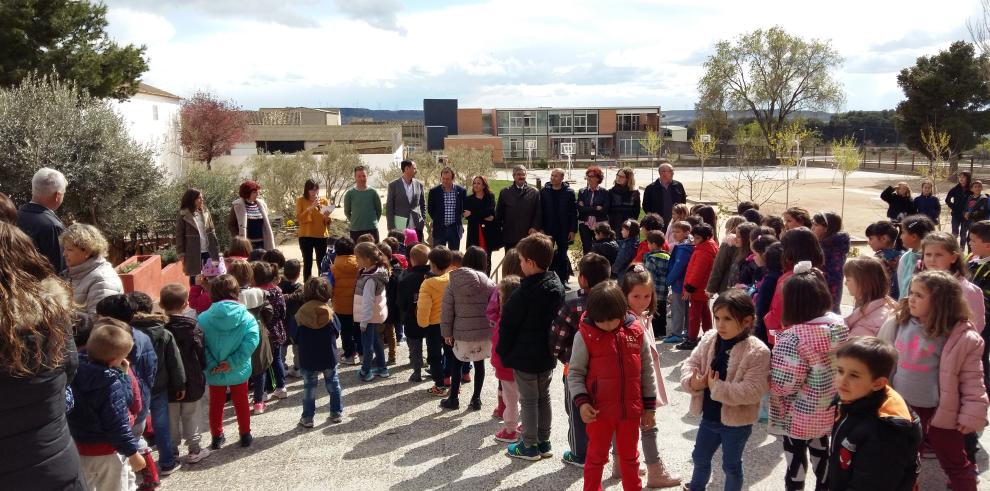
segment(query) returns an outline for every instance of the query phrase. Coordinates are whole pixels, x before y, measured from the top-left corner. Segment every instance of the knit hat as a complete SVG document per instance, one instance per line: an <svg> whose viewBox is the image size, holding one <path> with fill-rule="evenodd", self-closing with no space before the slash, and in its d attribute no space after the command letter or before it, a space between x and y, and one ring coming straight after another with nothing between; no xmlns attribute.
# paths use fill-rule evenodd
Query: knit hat
<svg viewBox="0 0 990 491"><path fill-rule="evenodd" d="M419 240L416 230L410 228L406 228L404 232L404 245L409 246L417 244Z"/></svg>
<svg viewBox="0 0 990 491"><path fill-rule="evenodd" d="M206 277L216 277L227 273L225 262L222 256L216 261L208 257L202 268L201 274Z"/></svg>

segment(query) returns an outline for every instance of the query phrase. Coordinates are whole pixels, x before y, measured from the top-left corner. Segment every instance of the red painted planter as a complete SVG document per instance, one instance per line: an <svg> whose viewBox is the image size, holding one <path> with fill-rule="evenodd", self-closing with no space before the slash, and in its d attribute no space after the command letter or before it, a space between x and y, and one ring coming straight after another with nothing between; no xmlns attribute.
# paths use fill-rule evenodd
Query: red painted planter
<svg viewBox="0 0 990 491"><path fill-rule="evenodd" d="M159 296L162 276L161 257L157 255L152 255L148 256L133 256L116 266L116 268L126 293L137 291L143 292L155 298ZM140 262L139 266L127 273L120 273L121 269L136 262Z"/></svg>
<svg viewBox="0 0 990 491"><path fill-rule="evenodd" d="M168 265L163 268L161 274L161 286L173 283L176 283L184 285L188 287L189 283L189 279L183 270L183 260L179 258L179 261ZM158 298L158 292L151 297Z"/></svg>

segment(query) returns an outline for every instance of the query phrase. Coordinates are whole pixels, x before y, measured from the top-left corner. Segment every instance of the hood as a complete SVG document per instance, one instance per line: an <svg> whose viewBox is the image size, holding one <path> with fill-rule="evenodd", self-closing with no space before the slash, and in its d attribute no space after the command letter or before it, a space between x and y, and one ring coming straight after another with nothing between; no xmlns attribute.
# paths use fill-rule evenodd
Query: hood
<svg viewBox="0 0 990 491"><path fill-rule="evenodd" d="M252 315L245 310L245 306L235 301L225 300L219 302L213 303L210 308L199 317L200 323L204 325L209 325L212 329L222 332L234 332L242 329L241 320L246 316Z"/></svg>
<svg viewBox="0 0 990 491"><path fill-rule="evenodd" d="M184 315L169 315L166 326L168 330L175 331L195 330L197 324L196 318Z"/></svg>
<svg viewBox="0 0 990 491"><path fill-rule="evenodd" d="M332 322L333 316L333 312L329 305L323 302L316 300L311 300L304 303L295 316L299 326L314 329L320 329Z"/></svg>
<svg viewBox="0 0 990 491"><path fill-rule="evenodd" d="M358 269L357 264L356 257L352 254L347 255L340 255L336 256L333 262L333 266L339 268L343 268L347 270L355 271Z"/></svg>
<svg viewBox="0 0 990 491"><path fill-rule="evenodd" d="M546 292L557 293L563 296L564 289L556 273L552 271L545 271L545 272L528 276L522 279L522 285L535 285L541 290Z"/></svg>
<svg viewBox="0 0 990 491"><path fill-rule="evenodd" d="M835 248L848 250L850 246L850 236L845 232L840 232L824 238L821 241L823 248Z"/></svg>
<svg viewBox="0 0 990 491"><path fill-rule="evenodd" d="M95 256L88 259L82 263L75 266L67 266L67 275L70 280L74 281L78 281L85 277L97 269L108 263L103 257ZM115 270L113 274L117 274Z"/></svg>
<svg viewBox="0 0 990 491"><path fill-rule="evenodd" d="M585 332L594 340L600 339L604 336L615 334L618 334L619 329L611 331L605 331L599 328L587 318L587 311L581 317L579 323L579 329ZM632 312L627 311L622 321L622 325L620 327L623 329L628 329L636 322L637 318Z"/></svg>
<svg viewBox="0 0 990 491"><path fill-rule="evenodd" d="M72 387L74 391L89 392L103 390L113 384L118 378L118 372L114 369L107 367L102 364L95 362L89 362L87 351L83 350L79 354L79 358L80 364L73 380Z"/></svg>
<svg viewBox="0 0 990 491"><path fill-rule="evenodd" d="M921 441L920 421L900 395L892 388L888 386L883 390L877 391L868 396L848 404L842 404L843 414L854 414L871 416L876 414L881 424L898 432L911 435L913 443Z"/></svg>
<svg viewBox="0 0 990 491"><path fill-rule="evenodd" d="M483 293L482 288L489 282L485 281L489 278L482 273L467 267L461 267L450 272L450 280L451 284L456 283L457 287L465 289L465 293L474 294Z"/></svg>
<svg viewBox="0 0 990 491"><path fill-rule="evenodd" d="M381 282L383 284L387 284L389 276L387 270L381 267L377 267L373 272L369 273L362 271L360 276L371 276L371 279Z"/></svg>
<svg viewBox="0 0 990 491"><path fill-rule="evenodd" d="M544 185L543 189L547 190L551 192L557 192L566 191L570 192L570 188L568 183L565 181L562 182L561 190L557 190L553 189L552 185L549 181Z"/></svg>
<svg viewBox="0 0 990 491"><path fill-rule="evenodd" d="M708 252L712 254L716 254L718 249L717 244L712 239L708 239L699 244L695 245L694 248L695 252L701 251Z"/></svg>
<svg viewBox="0 0 990 491"><path fill-rule="evenodd" d="M248 309L252 309L260 307L264 304L265 298L265 292L258 288L250 287L241 289L239 296L239 301Z"/></svg>

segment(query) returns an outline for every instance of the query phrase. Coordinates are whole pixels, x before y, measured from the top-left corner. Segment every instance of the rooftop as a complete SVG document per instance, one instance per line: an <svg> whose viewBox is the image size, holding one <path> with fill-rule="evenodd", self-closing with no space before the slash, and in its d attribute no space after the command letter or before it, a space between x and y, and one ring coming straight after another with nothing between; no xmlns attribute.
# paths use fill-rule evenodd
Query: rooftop
<svg viewBox="0 0 990 491"><path fill-rule="evenodd" d="M261 141L347 141L351 142L368 141L401 141L401 126L360 125L250 125L251 139Z"/></svg>
<svg viewBox="0 0 990 491"><path fill-rule="evenodd" d="M177 100L181 100L181 97L153 86L150 85L140 81L137 92L139 93L174 99Z"/></svg>

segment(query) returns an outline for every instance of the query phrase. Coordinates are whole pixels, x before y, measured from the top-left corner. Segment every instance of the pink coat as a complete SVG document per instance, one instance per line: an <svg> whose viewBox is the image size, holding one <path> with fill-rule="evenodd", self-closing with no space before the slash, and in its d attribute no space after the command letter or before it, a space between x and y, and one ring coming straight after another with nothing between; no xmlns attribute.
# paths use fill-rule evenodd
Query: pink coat
<svg viewBox="0 0 990 491"><path fill-rule="evenodd" d="M981 289L962 276L957 276L960 282L966 302L970 308L971 312L970 320L978 333L982 332L985 326L985 309L984 296Z"/></svg>
<svg viewBox="0 0 990 491"><path fill-rule="evenodd" d="M656 345L656 341L651 328L643 329L644 333L644 340L649 346L653 362L653 366L655 373L657 407L669 405L669 402L664 381L661 372L660 355ZM650 320L642 315L639 320L641 326L650 326Z"/></svg>
<svg viewBox="0 0 990 491"><path fill-rule="evenodd" d="M951 331L944 345L939 365L939 403L930 425L944 429L956 429L960 424L979 432L987 425L987 412L990 405L983 381L982 357L984 342L975 326L969 322L960 322ZM900 327L896 319L892 319L883 325L877 336L893 345Z"/></svg>
<svg viewBox="0 0 990 491"><path fill-rule="evenodd" d="M727 426L741 426L750 425L757 422L761 398L768 392L768 381L772 354L765 344L756 337L751 335L738 343L730 350L726 379L713 382L710 387L712 399L722 403L721 415L722 423ZM696 416L701 414L705 390L695 391L690 388L691 377L696 373L707 374L715 355L715 340L718 335L714 328L703 335L698 345L681 367L681 385L691 396L689 413Z"/></svg>
<svg viewBox="0 0 990 491"><path fill-rule="evenodd" d="M876 336L881 327L894 313L896 304L890 299L886 297L885 298L877 299L862 307L855 308L851 314L845 318L845 323L848 329L850 337L859 336Z"/></svg>
<svg viewBox="0 0 990 491"><path fill-rule="evenodd" d="M492 291L486 311L486 317L493 326L492 333L492 345L497 347L499 338L499 323L501 315L501 304L498 287ZM493 348L491 361L495 370L496 378L500 380L510 381L514 381L514 377L513 370L502 365L501 360Z"/></svg>

